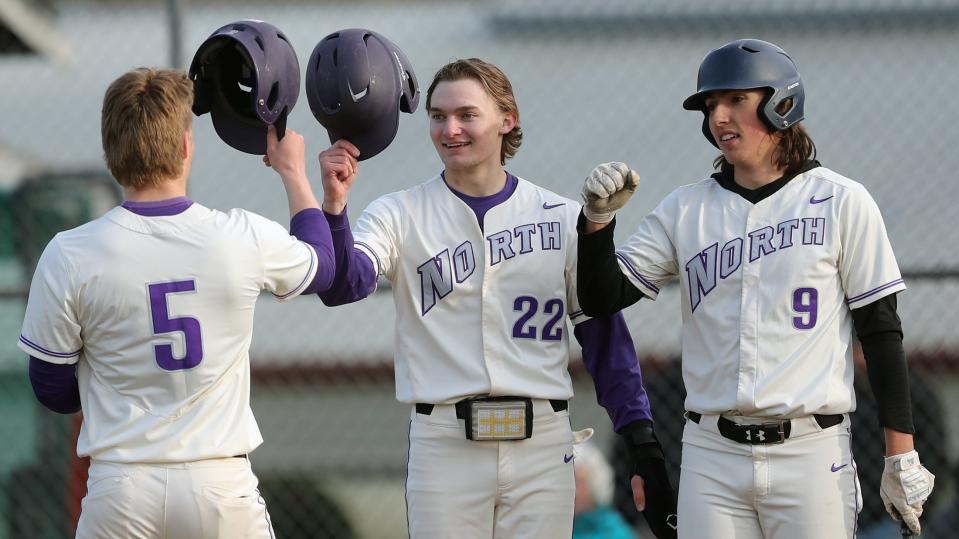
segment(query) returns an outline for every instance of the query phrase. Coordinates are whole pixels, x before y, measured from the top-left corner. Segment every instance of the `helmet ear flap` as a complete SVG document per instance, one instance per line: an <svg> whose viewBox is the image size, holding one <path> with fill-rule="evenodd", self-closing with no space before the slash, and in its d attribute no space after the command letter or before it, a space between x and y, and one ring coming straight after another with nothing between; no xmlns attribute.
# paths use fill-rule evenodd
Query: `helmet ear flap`
<svg viewBox="0 0 959 539"><path fill-rule="evenodd" d="M285 134L286 125L287 123L288 109L284 108L273 124L276 130L276 135L278 140L282 140Z"/></svg>
<svg viewBox="0 0 959 539"><path fill-rule="evenodd" d="M765 94L758 104L757 111L757 115L770 132L774 132L778 130L774 123L771 115L774 111L771 102L773 96L776 92L771 88L766 88Z"/></svg>
<svg viewBox="0 0 959 539"><path fill-rule="evenodd" d="M702 124L702 131L706 139L714 146L718 148L718 144L716 142L709 128L708 112L703 111L704 117Z"/></svg>
<svg viewBox="0 0 959 539"><path fill-rule="evenodd" d="M192 107L192 111L197 117L210 112L212 108L211 98L211 94L213 90L212 85L202 77L198 76L194 81L194 97Z"/></svg>
<svg viewBox="0 0 959 539"><path fill-rule="evenodd" d="M399 105L402 112L408 113L412 113L416 108L416 104L413 104L409 94L403 93L400 98Z"/></svg>
<svg viewBox="0 0 959 539"><path fill-rule="evenodd" d="M414 113L418 105L420 95L419 88L415 75L411 70L403 70L402 84L405 86L402 91L399 102L401 111L407 113Z"/></svg>

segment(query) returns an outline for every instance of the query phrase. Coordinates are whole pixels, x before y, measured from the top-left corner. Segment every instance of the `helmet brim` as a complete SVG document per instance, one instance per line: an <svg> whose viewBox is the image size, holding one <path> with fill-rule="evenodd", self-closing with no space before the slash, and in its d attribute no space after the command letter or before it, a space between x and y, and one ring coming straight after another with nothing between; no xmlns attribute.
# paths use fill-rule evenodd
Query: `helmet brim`
<svg viewBox="0 0 959 539"><path fill-rule="evenodd" d="M685 110L696 111L703 111L705 108L705 92L698 92L688 97L683 101L682 105Z"/></svg>
<svg viewBox="0 0 959 539"><path fill-rule="evenodd" d="M347 132L343 132L332 129L327 129L331 144L338 140L345 139L361 150L357 160L362 161L376 156L388 147L394 139L398 130L399 120L399 111L395 109L389 113L385 114L378 120L371 122L372 128Z"/></svg>
<svg viewBox="0 0 959 539"><path fill-rule="evenodd" d="M232 112L222 100L214 100L212 104L213 109L211 115L214 128L221 140L230 146L242 152L257 155L265 155L267 147L267 124L258 119L243 117Z"/></svg>

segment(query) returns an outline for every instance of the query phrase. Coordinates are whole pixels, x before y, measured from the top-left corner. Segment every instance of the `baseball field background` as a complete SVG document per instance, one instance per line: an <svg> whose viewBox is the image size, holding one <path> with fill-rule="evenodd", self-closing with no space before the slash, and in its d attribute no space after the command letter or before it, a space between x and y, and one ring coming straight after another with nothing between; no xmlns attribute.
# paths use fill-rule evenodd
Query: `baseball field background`
<svg viewBox="0 0 959 539"><path fill-rule="evenodd" d="M253 2L185 0L0 0L0 538L71 538L85 487L85 462L74 456L79 417L58 416L35 403L26 374L26 356L15 347L34 263L52 234L96 217L117 203L119 194L103 165L99 131L100 104L106 85L126 70L140 66L187 67L197 46L218 26L247 17L268 21L287 33L304 68L317 41L342 28L363 27L383 33L407 52L424 93L436 69L452 59L477 56L501 66L513 83L526 136L508 171L574 199L587 173L598 162L623 160L641 172L640 189L618 219L617 240L624 240L645 213L676 187L706 177L717 152L700 134L701 114L684 111L680 102L695 89L697 67L708 50L739 37L774 41L794 57L806 85L806 124L824 165L864 184L880 206L908 288L898 297L910 367L919 454L938 479L924 517L924 537L954 537L959 525L959 334L956 301L959 296L959 118L959 0L711 0L491 0L487 1L375 0ZM266 296L259 302L252 349L253 407L266 442L250 456L280 538L405 538L404 485L409 407L393 399L392 350L394 309L388 283L369 299L332 310L313 297L279 305ZM684 391L679 373L680 295L674 285L655 302L643 301L626 313L641 360L661 436L677 481ZM277 176L254 156L239 153L219 141L206 115L193 120L197 150L190 187L192 199L221 211L240 206L286 224L287 201ZM396 140L386 151L363 164L348 207L352 222L375 197L415 185L442 170L428 137L424 95L416 114L402 116ZM860 538L898 538L878 498L882 442L865 373L859 371L853 435L865 507L860 516ZM617 467L622 467L621 449L574 349L573 428L595 427L598 441ZM302 94L288 124L307 138L308 170L319 193L317 153L330 144ZM651 537L639 519L635 519L639 536Z"/></svg>

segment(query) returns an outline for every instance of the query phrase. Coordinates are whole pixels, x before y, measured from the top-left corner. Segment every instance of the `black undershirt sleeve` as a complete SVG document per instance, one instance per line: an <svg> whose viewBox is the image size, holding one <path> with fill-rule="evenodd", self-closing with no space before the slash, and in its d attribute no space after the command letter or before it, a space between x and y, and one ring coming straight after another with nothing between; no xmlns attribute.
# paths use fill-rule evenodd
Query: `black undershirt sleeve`
<svg viewBox="0 0 959 539"><path fill-rule="evenodd" d="M614 235L615 219L602 229L593 233L585 233L585 218L581 212L577 223L578 239L577 282L578 298L583 312L589 317L609 316L637 302L643 295L622 273L615 255Z"/></svg>
<svg viewBox="0 0 959 539"><path fill-rule="evenodd" d="M869 381L877 403L880 425L901 432L911 434L915 432L912 414L907 363L902 342L903 336L901 321L897 313L896 294L891 294L868 305L851 310L857 335L861 343L868 372Z"/></svg>

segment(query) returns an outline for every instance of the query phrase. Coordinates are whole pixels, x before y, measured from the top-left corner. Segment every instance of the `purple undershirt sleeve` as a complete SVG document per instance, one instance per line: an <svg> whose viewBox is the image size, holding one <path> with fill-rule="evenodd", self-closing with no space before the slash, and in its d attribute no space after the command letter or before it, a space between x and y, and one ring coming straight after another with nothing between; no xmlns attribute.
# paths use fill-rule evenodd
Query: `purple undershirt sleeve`
<svg viewBox="0 0 959 539"><path fill-rule="evenodd" d="M318 264L316 273L312 281L301 294L310 294L325 290L331 286L335 272L334 251L328 223L320 209L316 208L309 208L296 213L291 220L290 229L291 234L299 240L312 246L318 257Z"/></svg>
<svg viewBox="0 0 959 539"><path fill-rule="evenodd" d="M598 403L605 408L617 432L626 425L638 420L652 420L650 405L643 383L639 361L628 328L621 312L617 312L611 316L594 318L583 322L574 327L574 335L582 347L583 361L593 381Z"/></svg>
<svg viewBox="0 0 959 539"><path fill-rule="evenodd" d="M52 411L63 414L70 414L80 411L81 407L78 382L76 375L76 364L55 364L30 356L29 377L35 395L38 401Z"/></svg>
<svg viewBox="0 0 959 539"><path fill-rule="evenodd" d="M368 296L375 290L377 277L372 263L366 255L353 247L353 238L346 209L340 215L334 215L324 212L330 228L335 259L336 272L331 286L327 289L320 292L319 296L326 306L335 306L355 302Z"/></svg>

